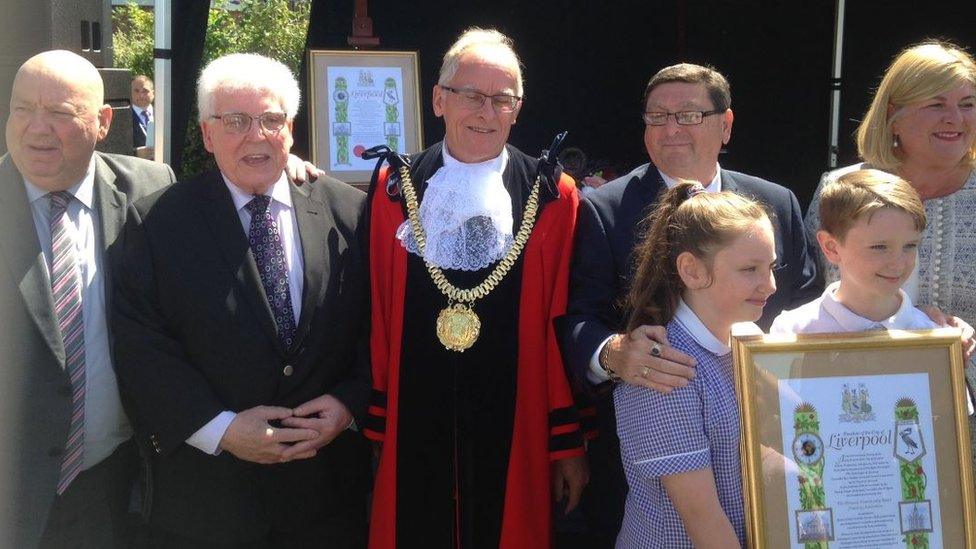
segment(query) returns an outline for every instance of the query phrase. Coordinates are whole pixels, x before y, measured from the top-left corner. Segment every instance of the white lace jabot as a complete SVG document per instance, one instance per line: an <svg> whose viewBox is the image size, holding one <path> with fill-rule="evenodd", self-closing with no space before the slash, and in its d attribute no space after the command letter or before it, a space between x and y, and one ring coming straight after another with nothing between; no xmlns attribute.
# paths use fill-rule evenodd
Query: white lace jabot
<svg viewBox="0 0 976 549"><path fill-rule="evenodd" d="M463 163L451 157L445 145L442 149L444 165L428 179L419 210L419 217L426 236L425 260L443 269L474 271L482 269L503 258L513 243L513 218L511 198L504 185L502 176L508 160L508 153L504 149L498 157L481 163ZM397 229L396 236L409 253L420 255L408 219Z"/></svg>

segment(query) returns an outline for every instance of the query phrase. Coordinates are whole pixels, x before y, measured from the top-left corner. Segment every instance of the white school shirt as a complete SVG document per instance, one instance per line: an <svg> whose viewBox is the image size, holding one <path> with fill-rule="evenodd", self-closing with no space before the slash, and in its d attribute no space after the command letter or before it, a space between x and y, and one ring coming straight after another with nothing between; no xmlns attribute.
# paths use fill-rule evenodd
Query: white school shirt
<svg viewBox="0 0 976 549"><path fill-rule="evenodd" d="M828 285L821 297L795 309L783 312L775 318L770 328L770 334L828 333L835 332L858 332L878 330L904 329L908 330L936 328L940 326L930 319L925 313L913 306L912 300L906 292L900 289L901 303L898 310L890 317L879 321L872 320L858 315L836 300L836 292L840 284L838 280ZM973 397L967 386L967 408L970 415L974 413Z"/></svg>

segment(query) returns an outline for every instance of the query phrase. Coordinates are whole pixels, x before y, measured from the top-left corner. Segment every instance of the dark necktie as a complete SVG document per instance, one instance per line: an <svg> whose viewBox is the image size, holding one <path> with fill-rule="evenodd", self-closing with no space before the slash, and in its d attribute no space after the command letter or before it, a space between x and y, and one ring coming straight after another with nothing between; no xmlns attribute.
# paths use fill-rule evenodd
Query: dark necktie
<svg viewBox="0 0 976 549"><path fill-rule="evenodd" d="M72 395L72 412L69 425L69 433L61 464L57 493L62 495L75 477L80 473L83 461L85 417L84 412L86 381L85 366L84 323L81 294L81 275L76 260L75 245L71 236L66 208L73 197L67 190L48 194L50 205L50 224L52 237L51 272L52 293L58 322L65 352L65 368L70 380Z"/></svg>
<svg viewBox="0 0 976 549"><path fill-rule="evenodd" d="M263 195L257 195L245 206L251 214L251 220L248 238L260 275L261 281L274 314L280 340L287 349L293 344L296 330L294 315L289 289L287 265L279 231L276 223L269 210L271 197Z"/></svg>
<svg viewBox="0 0 976 549"><path fill-rule="evenodd" d="M149 114L147 110L143 110L140 117L142 121L141 125L142 125L144 129L148 128L149 116Z"/></svg>

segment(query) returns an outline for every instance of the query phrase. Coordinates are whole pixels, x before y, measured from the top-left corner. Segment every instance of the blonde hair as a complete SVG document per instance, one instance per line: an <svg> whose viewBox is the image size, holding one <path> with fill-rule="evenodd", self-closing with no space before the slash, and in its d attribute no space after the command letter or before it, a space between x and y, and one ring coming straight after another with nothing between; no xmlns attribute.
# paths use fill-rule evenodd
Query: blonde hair
<svg viewBox="0 0 976 549"><path fill-rule="evenodd" d="M869 108L857 130L856 137L859 155L872 166L887 171L895 171L903 161L896 156L891 124L900 116L905 105L927 100L947 92L965 83L976 87L976 63L968 53L951 43L935 41L930 41L907 48L898 55L887 69ZM969 152L961 161L976 168L976 139Z"/></svg>
<svg viewBox="0 0 976 549"><path fill-rule="evenodd" d="M717 251L727 245L735 238L752 230L757 222L770 220L765 208L760 203L728 191L713 193L704 192L699 183L683 181L664 192L645 221L649 223L649 228L635 248L635 271L623 306L628 313L627 331L645 324L663 325L670 321L674 314L680 297L685 289L677 270L676 261L681 252L689 252L710 265Z"/></svg>
<svg viewBox="0 0 976 549"><path fill-rule="evenodd" d="M521 63L513 48L513 41L507 36L495 29L485 29L478 27L470 27L463 32L447 51L443 58L438 81L438 85L447 85L456 72L462 55L472 49L477 48L479 52L494 61L511 66L515 72L516 82L515 96L523 96L523 81Z"/></svg>
<svg viewBox="0 0 976 549"><path fill-rule="evenodd" d="M821 228L837 240L843 241L851 227L860 219L865 217L869 220L874 213L884 208L896 209L911 216L918 231L924 230L927 222L924 206L918 193L907 181L895 175L877 169L864 169L848 173L827 185L821 190L819 210Z"/></svg>

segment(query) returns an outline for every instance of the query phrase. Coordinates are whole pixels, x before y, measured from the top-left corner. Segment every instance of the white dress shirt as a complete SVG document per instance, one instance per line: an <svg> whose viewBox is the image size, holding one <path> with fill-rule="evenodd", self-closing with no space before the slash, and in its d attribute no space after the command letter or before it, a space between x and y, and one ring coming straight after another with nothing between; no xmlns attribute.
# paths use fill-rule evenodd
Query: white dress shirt
<svg viewBox="0 0 976 549"><path fill-rule="evenodd" d="M296 327L299 322L303 291L303 276L304 270L302 246L297 221L293 208L289 181L283 172L281 176L266 194L272 198L269 210L277 225L282 241L288 274L289 291ZM236 414L230 411L223 411L187 439L187 443L209 454L219 454L219 443ZM250 232L251 214L245 206L253 199L252 195L236 186L223 176L240 219L245 237Z"/></svg>
<svg viewBox="0 0 976 549"><path fill-rule="evenodd" d="M605 339L596 349L590 360L587 375L588 380L595 385L608 381L609 377L600 364L599 359L600 354L603 348L616 334L614 334ZM705 187L706 192L721 192L721 167L717 162L715 174L711 181L706 185L702 183ZM672 188L678 184L678 180L667 175L658 169L658 171L667 188Z"/></svg>
<svg viewBox="0 0 976 549"><path fill-rule="evenodd" d="M81 294L84 329L85 364L84 445L83 469L87 469L111 455L118 446L132 437L132 430L121 404L116 376L111 360L106 314L105 281L102 264L104 252L98 228L100 213L95 210L94 193L94 162L93 158L83 179L68 189L74 197L67 205L68 229L75 247L75 255L81 275ZM25 180L25 186L40 247L46 261L49 280L52 255L50 202L47 196L48 192Z"/></svg>
<svg viewBox="0 0 976 549"><path fill-rule="evenodd" d="M836 293L841 281L837 281L828 285L822 296L798 308L780 313L774 320L770 328L770 334L829 333L836 332L860 332L874 330L903 329L907 330L936 328L940 326L930 319L925 313L913 306L911 298L905 291L900 289L901 304L896 312L888 318L878 321L872 320L856 314L836 299ZM973 397L967 386L967 405L970 416L974 413L974 404Z"/></svg>
<svg viewBox="0 0 976 549"><path fill-rule="evenodd" d="M878 321L859 316L837 300L836 293L840 285L840 281L829 284L823 294L818 298L795 309L781 312L774 320L770 328L770 334L828 333L835 332L859 332L873 330L907 329L927 329L939 327L926 314L914 307L911 299L903 290L899 290L901 304L891 317Z"/></svg>
<svg viewBox="0 0 976 549"><path fill-rule="evenodd" d="M721 169L720 165L716 162L716 171L711 181L706 184L705 182L700 182L705 188L707 192L721 192L721 176L720 178ZM659 169L658 171L667 188L672 188L678 184L678 180L669 176Z"/></svg>

